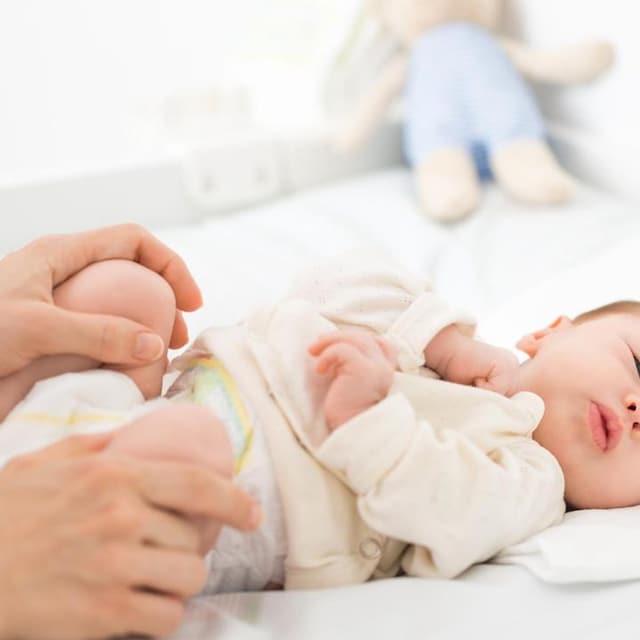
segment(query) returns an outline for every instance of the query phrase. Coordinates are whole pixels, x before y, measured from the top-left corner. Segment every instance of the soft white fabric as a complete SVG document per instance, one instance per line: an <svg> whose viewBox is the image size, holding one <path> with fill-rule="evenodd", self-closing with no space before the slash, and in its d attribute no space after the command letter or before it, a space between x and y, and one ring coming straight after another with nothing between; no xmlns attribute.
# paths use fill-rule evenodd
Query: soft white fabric
<svg viewBox="0 0 640 640"><path fill-rule="evenodd" d="M213 354L190 350L175 362L173 368L181 368L182 372L166 394L172 401L189 402L210 407L225 427L233 453L235 482L261 505L265 517L259 529L250 533L238 531L229 527L223 528L215 546L207 556L208 578L204 593L262 590L269 584L284 585L284 564L288 548L283 508L276 482L271 456L265 438L261 419L226 368Z"/></svg>
<svg viewBox="0 0 640 640"><path fill-rule="evenodd" d="M158 405L157 400L145 406L143 396L132 380L123 374L103 369L81 373L69 373L37 383L24 400L15 407L0 427L0 466L4 465L13 457L39 449L71 435L97 433L113 430Z"/></svg>
<svg viewBox="0 0 640 640"><path fill-rule="evenodd" d="M495 563L523 565L545 582L556 583L609 582L640 578L640 553L637 548L640 535L640 507L633 507L628 509L592 510L567 514L561 524L542 531L520 544L509 547L495 558Z"/></svg>
<svg viewBox="0 0 640 640"><path fill-rule="evenodd" d="M260 503L265 516L262 525L257 531L249 533L238 531L229 527L223 527L215 547L207 556L208 578L203 593L210 594L226 592L251 591L261 590L271 583L275 585L284 585L285 578L284 567L287 550L287 542L283 510L276 483L270 455L260 422L256 418L251 455L247 465L236 478L237 484Z"/></svg>
<svg viewBox="0 0 640 640"><path fill-rule="evenodd" d="M618 300L627 299L640 299L640 277L639 258L640 216L618 240L590 258L567 270L562 270L533 287L525 289L505 303L485 314L480 320L478 329L484 338L491 342L512 348L518 338L531 331L546 326L562 313L571 317L589 309Z"/></svg>

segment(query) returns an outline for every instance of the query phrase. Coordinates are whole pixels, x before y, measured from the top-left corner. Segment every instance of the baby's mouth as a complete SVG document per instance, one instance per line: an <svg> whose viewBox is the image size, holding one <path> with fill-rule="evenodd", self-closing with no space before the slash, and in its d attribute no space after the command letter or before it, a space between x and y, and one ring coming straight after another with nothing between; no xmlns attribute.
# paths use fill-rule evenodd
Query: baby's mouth
<svg viewBox="0 0 640 640"><path fill-rule="evenodd" d="M606 406L591 402L589 410L589 423L593 441L600 450L604 452L613 450L619 444L622 434L622 428L616 414Z"/></svg>

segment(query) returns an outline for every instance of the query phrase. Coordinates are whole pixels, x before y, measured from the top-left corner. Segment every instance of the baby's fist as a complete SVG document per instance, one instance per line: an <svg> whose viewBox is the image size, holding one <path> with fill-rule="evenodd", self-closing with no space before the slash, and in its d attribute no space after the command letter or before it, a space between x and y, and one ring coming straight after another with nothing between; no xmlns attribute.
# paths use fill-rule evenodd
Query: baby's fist
<svg viewBox="0 0 640 640"><path fill-rule="evenodd" d="M515 393L516 389L517 374L519 367L519 362L516 356L508 350L481 343L476 343L478 363L482 363L480 369L483 373L475 377L473 381L474 386L501 394L509 397Z"/></svg>

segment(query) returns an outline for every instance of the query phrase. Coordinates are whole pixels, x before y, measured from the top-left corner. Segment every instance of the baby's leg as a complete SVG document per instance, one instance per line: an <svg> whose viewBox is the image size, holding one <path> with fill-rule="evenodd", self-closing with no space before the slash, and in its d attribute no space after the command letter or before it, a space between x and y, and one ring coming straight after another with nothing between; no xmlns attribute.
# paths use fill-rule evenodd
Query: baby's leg
<svg viewBox="0 0 640 640"><path fill-rule="evenodd" d="M91 265L56 288L54 292L54 301L58 306L75 311L125 317L140 323L157 333L168 346L175 319L175 298L171 288L161 276L136 263L122 260L110 260ZM80 356L66 355L40 358L18 372L0 380L0 422L29 391L37 381L63 373L87 370L102 366L125 373L137 384L145 398L155 397L161 393L162 378L167 366L166 356L151 364L139 366L120 366L104 365L89 358Z"/></svg>
<svg viewBox="0 0 640 640"><path fill-rule="evenodd" d="M144 459L182 462L200 464L228 479L233 478L233 454L231 444L223 425L209 409L187 404L175 404L143 417L130 426L124 427L118 431L107 449L120 452ZM201 521L195 518L202 537L201 553L205 553L214 546L220 530L220 525Z"/></svg>

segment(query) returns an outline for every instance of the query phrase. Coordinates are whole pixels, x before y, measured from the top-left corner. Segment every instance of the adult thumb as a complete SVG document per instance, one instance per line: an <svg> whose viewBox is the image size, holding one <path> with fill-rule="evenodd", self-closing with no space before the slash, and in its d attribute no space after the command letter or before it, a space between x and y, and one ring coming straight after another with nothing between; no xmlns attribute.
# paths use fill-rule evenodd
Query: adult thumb
<svg viewBox="0 0 640 640"><path fill-rule="evenodd" d="M40 355L70 354L87 356L97 361L112 364L140 364L156 361L165 354L165 345L162 338L143 325L125 318L106 315L89 314L65 310L52 305L47 307L46 315L38 328L38 338L36 342Z"/></svg>

